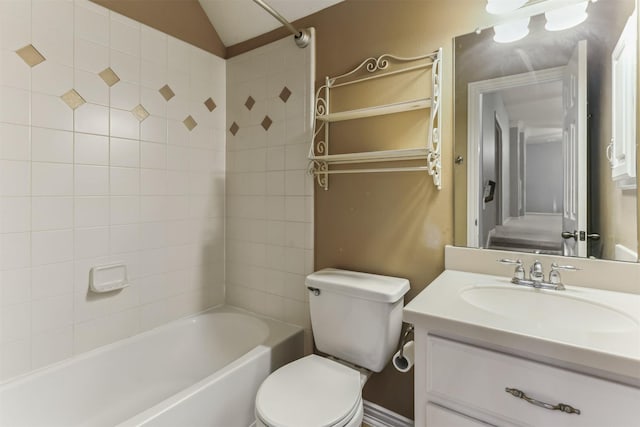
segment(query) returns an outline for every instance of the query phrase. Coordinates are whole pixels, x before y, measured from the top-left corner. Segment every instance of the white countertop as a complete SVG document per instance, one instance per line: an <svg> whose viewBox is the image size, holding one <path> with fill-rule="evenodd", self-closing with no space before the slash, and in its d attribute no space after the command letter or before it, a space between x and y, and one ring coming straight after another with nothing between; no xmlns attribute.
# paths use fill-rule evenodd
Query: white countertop
<svg viewBox="0 0 640 427"><path fill-rule="evenodd" d="M404 308L404 321L414 324L418 328L427 330L431 333L479 343L518 354L528 355L544 361L581 369L596 374L640 385L640 295L571 286L567 286L565 291L542 290L512 285L508 277L448 270L440 275ZM493 312L469 303L461 297L461 293L473 287L487 286L511 287L523 292L543 292L550 293L563 292L562 297L585 301L605 309L612 309L622 314L635 327L611 332L607 326L582 328L569 312L558 321L550 323L549 317L545 317L545 305L541 304L533 308L528 304L521 313L512 306L507 307L512 314L507 315ZM526 301L527 295L519 294L519 301Z"/></svg>

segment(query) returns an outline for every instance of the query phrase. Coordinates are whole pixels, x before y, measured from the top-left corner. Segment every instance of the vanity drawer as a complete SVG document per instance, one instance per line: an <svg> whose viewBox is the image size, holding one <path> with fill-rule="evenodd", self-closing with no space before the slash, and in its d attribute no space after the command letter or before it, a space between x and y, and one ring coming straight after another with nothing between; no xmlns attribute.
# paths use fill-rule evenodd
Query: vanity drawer
<svg viewBox="0 0 640 427"><path fill-rule="evenodd" d="M587 426L630 427L640 425L640 389L627 386L516 357L436 337L429 335L427 350L427 391L429 400L465 412L477 418L499 419L511 424L526 426ZM531 398L553 404L564 403L582 411L579 415L542 408L506 392L505 387L520 390Z"/></svg>
<svg viewBox="0 0 640 427"><path fill-rule="evenodd" d="M477 420L434 404L427 404L426 409L426 427L487 427L490 425Z"/></svg>

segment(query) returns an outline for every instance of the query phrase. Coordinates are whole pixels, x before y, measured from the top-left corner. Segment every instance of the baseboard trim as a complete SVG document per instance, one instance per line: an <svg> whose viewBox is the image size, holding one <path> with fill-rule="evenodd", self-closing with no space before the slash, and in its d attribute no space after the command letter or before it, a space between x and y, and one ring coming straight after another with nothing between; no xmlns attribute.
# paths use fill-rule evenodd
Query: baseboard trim
<svg viewBox="0 0 640 427"><path fill-rule="evenodd" d="M364 413L363 422L371 427L414 427L414 421L374 403L365 400L363 401Z"/></svg>

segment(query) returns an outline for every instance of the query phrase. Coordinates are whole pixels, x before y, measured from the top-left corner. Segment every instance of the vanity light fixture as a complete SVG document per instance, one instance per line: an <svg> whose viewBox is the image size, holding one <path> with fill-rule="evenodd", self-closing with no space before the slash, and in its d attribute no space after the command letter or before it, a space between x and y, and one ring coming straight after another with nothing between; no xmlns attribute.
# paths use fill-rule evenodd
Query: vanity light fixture
<svg viewBox="0 0 640 427"><path fill-rule="evenodd" d="M530 17L523 18L509 21L505 23L494 26L494 41L501 43L510 43L521 39L529 34L529 27Z"/></svg>
<svg viewBox="0 0 640 427"><path fill-rule="evenodd" d="M525 4L529 0L487 0L486 11L491 14L499 15L515 11Z"/></svg>
<svg viewBox="0 0 640 427"><path fill-rule="evenodd" d="M588 15L586 10L589 2L588 0L582 2L561 7L557 9L546 11L545 14L546 21L545 28L548 31L560 31L571 28L583 22L587 19Z"/></svg>
<svg viewBox="0 0 640 427"><path fill-rule="evenodd" d="M486 12L496 15L502 15L502 23L494 25L494 41L501 43L510 43L521 39L528 35L529 31L528 26L531 17L544 13L546 19L545 30L550 31L560 31L571 28L585 21L588 17L587 8L590 2L594 3L598 0L487 0ZM482 29L477 29L478 34Z"/></svg>

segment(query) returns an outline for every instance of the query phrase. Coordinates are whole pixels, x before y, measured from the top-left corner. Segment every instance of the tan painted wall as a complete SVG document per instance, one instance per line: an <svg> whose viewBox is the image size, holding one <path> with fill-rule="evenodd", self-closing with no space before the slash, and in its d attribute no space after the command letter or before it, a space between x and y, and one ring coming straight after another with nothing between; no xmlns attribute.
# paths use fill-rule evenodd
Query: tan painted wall
<svg viewBox="0 0 640 427"><path fill-rule="evenodd" d="M325 76L340 74L355 66L366 57L389 53L405 56L427 53L440 47L444 47L443 90L443 190L436 190L430 177L420 172L331 176L328 192L316 187L315 204L315 268L337 267L405 277L412 283L407 299L411 299L444 269L444 245L453 243L452 106L452 37L472 31L486 18L483 2L475 0L438 1L378 0L366 1L348 0L295 23L299 27L314 26L317 32L317 83L321 83ZM409 113L404 117L400 115L384 118L382 127L374 128L379 119L368 119L359 126L355 123L337 127L330 141L335 153L346 149L367 150L369 142L377 148L392 148L398 145L412 145L421 131L419 124L425 120L419 113ZM363 390L365 398L413 419L413 379L411 374L400 374L388 367L383 373L374 375ZM277 30L259 38L228 48L228 55L232 56L287 35L283 30ZM379 88L387 95L399 90L401 96L406 87L400 85L392 88ZM369 101L378 94L367 93Z"/></svg>
<svg viewBox="0 0 640 427"><path fill-rule="evenodd" d="M90 0L114 11L210 52L222 58L226 58L226 49L216 31L210 22L200 4L197 0Z"/></svg>

